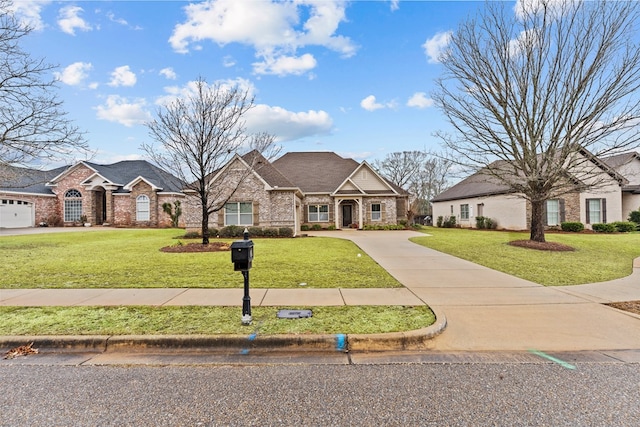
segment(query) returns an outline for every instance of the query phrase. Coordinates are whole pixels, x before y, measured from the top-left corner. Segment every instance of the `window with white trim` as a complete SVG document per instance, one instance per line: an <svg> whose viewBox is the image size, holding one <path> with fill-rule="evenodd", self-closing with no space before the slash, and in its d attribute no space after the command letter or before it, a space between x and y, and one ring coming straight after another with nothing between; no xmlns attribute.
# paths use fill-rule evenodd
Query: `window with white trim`
<svg viewBox="0 0 640 427"><path fill-rule="evenodd" d="M371 205L371 220L374 221L379 221L382 219L381 210L381 204L377 203L375 203Z"/></svg>
<svg viewBox="0 0 640 427"><path fill-rule="evenodd" d="M144 195L139 195L136 199L136 221L150 221L150 200L148 196Z"/></svg>
<svg viewBox="0 0 640 427"><path fill-rule="evenodd" d="M65 192L64 197L64 222L73 222L80 221L82 214L82 194L78 190L74 189L70 189Z"/></svg>
<svg viewBox="0 0 640 427"><path fill-rule="evenodd" d="M560 225L560 201L556 199L554 200L547 200L546 205L546 210L547 214L546 217L547 225L551 226Z"/></svg>
<svg viewBox="0 0 640 427"><path fill-rule="evenodd" d="M469 204L464 204L460 205L460 219L463 220L469 220Z"/></svg>
<svg viewBox="0 0 640 427"><path fill-rule="evenodd" d="M225 210L224 214L225 220L225 225L240 225L249 226L253 225L253 206L251 202L230 202L225 205Z"/></svg>
<svg viewBox="0 0 640 427"><path fill-rule="evenodd" d="M595 198L593 199L586 199L586 219L587 224L602 223L606 223L606 199Z"/></svg>
<svg viewBox="0 0 640 427"><path fill-rule="evenodd" d="M329 205L309 205L308 210L308 216L309 222L329 222Z"/></svg>

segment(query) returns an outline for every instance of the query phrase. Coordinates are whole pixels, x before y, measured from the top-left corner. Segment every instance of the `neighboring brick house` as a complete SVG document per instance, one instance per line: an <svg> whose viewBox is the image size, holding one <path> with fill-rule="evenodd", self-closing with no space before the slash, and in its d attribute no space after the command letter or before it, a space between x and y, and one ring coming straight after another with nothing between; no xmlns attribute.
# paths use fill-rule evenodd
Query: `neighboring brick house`
<svg viewBox="0 0 640 427"><path fill-rule="evenodd" d="M401 220L406 220L408 193L384 179L366 162L359 163L352 159L345 159L332 152L289 152L271 163L260 155L257 161L250 161L257 155L253 152L243 156L236 156L211 178L213 186L229 174L241 174L245 171L242 183L226 205L209 216L209 226L220 228L227 225L270 227L290 227L296 235L303 225L342 228L362 228L367 224L396 224ZM186 223L188 230L200 231L202 217L195 197L188 197ZM252 169L250 174L246 175L246 169Z"/></svg>
<svg viewBox="0 0 640 427"><path fill-rule="evenodd" d="M630 211L640 209L640 155L636 152L600 159L590 156L586 157L592 161L592 167L599 172L596 179L601 183L596 187L585 191L568 193L547 201L545 205L545 226L552 227L558 226L563 222L580 222L590 229L592 224L620 221L626 221ZM455 216L457 224L463 227L472 228L476 226L475 218L481 216L495 220L499 229L524 230L529 228L531 213L531 205L523 198L489 175L480 170L432 199L433 218Z"/></svg>
<svg viewBox="0 0 640 427"><path fill-rule="evenodd" d="M97 225L127 226L136 227L163 227L171 225L171 218L162 209L163 203L168 202L172 204L177 200L184 200L185 195L181 192L182 184L176 177L143 160L123 161L108 165L101 165L90 162L80 162L72 166L46 171L13 168L5 175L9 177L0 188L0 227L10 228L17 227L30 227L42 224L61 226L78 225L85 216L88 224Z"/></svg>

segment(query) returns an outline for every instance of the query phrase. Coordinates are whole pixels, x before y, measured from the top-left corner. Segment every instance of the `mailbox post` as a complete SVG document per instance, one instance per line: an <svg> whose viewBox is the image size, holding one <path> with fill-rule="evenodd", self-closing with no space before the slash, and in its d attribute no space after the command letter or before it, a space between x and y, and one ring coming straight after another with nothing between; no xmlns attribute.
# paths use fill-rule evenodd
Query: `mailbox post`
<svg viewBox="0 0 640 427"><path fill-rule="evenodd" d="M251 310L251 306L249 292L249 271L252 265L254 244L249 238L248 230L245 228L243 235L243 240L233 242L231 246L231 259L234 264L234 271L241 271L244 278L244 290L242 316L242 323L245 325L250 325L252 321Z"/></svg>

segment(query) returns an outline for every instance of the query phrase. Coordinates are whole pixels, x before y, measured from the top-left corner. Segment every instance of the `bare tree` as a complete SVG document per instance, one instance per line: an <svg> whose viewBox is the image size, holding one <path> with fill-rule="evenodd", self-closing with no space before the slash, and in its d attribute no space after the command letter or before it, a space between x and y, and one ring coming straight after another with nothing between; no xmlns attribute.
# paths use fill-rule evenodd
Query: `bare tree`
<svg viewBox="0 0 640 427"><path fill-rule="evenodd" d="M439 154L433 152L416 150L390 153L381 161L376 161L372 164L385 178L408 191L412 196L411 210L415 214L429 214L430 200L448 187L448 177L452 164L450 160Z"/></svg>
<svg viewBox="0 0 640 427"><path fill-rule="evenodd" d="M48 77L55 66L46 64L43 59L35 59L22 49L19 43L30 34L31 29L22 25L11 12L12 3L7 0L0 0L0 166L25 165L35 162L57 160L71 156L86 155L89 149L83 136L62 111L62 103L54 94L57 81Z"/></svg>
<svg viewBox="0 0 640 427"><path fill-rule="evenodd" d="M465 22L452 34L448 51L440 58L446 71L433 98L455 129L455 136L440 134L448 148L455 153L457 163L483 172L531 203L531 240L544 242L543 208L546 200L568 193L602 185L593 166L598 155L625 151L637 147L639 139L640 99L640 49L637 44L638 2L629 1L520 0L513 10L503 2L488 3L478 17Z"/></svg>
<svg viewBox="0 0 640 427"><path fill-rule="evenodd" d="M223 167L238 153L254 150L260 153L273 149L275 137L267 133L247 135L243 118L254 104L248 90L244 90L237 86L227 86L220 84L209 85L202 77L192 83L192 91L188 96L178 98L158 111L157 118L147 124L151 136L160 143L160 149L149 143L141 146L157 164L171 171L182 180L187 192L195 193L201 208L202 219L201 228L203 244L209 244L209 215L223 208L262 156L244 156L245 168L219 173Z"/></svg>

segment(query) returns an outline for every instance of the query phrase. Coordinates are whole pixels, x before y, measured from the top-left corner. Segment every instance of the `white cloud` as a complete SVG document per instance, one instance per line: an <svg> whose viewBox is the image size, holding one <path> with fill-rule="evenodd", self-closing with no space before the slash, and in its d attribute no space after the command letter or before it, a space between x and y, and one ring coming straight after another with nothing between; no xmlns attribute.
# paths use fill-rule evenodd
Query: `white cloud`
<svg viewBox="0 0 640 427"><path fill-rule="evenodd" d="M41 12L43 7L51 3L51 0L22 0L18 1L14 1L11 6L16 17L22 25L27 26L37 31L43 30L45 26L41 17Z"/></svg>
<svg viewBox="0 0 640 427"><path fill-rule="evenodd" d="M234 66L236 65L236 61L235 60L232 56L228 55L223 58L223 65L225 68L229 68Z"/></svg>
<svg viewBox="0 0 640 427"><path fill-rule="evenodd" d="M191 96L196 95L197 91L196 81L191 81L181 87L177 86L168 86L164 88L166 95L157 98L156 105L167 105L174 101L177 98L187 98ZM212 88L217 85L222 89L229 89L235 87L244 92L246 91L249 97L252 97L255 92L255 87L251 82L245 79L237 78L238 79L224 80L220 80L212 84L207 83L208 86Z"/></svg>
<svg viewBox="0 0 640 427"><path fill-rule="evenodd" d="M88 76L88 72L93 69L92 63L76 62L64 68L63 72L55 72L54 74L57 79L63 83L72 86L76 86L81 85Z"/></svg>
<svg viewBox="0 0 640 427"><path fill-rule="evenodd" d="M75 30L88 31L93 28L79 15L85 10L78 6L70 5L64 7L59 10L58 20L58 24L62 31L71 35L75 35Z"/></svg>
<svg viewBox="0 0 640 427"><path fill-rule="evenodd" d="M267 58L264 62L254 63L254 69L257 74L268 74L282 76L291 74L296 75L301 75L313 69L318 64L313 55L307 53L300 57L286 56L281 56L277 58Z"/></svg>
<svg viewBox="0 0 640 427"><path fill-rule="evenodd" d="M162 69L159 71L159 74L170 80L175 80L177 79L177 75L175 71L171 67L167 67Z"/></svg>
<svg viewBox="0 0 640 427"><path fill-rule="evenodd" d="M428 63L439 63L442 55L445 51L450 41L452 34L451 30L446 32L441 32L437 33L431 38L426 40L422 47L423 47L428 58Z"/></svg>
<svg viewBox="0 0 640 427"><path fill-rule="evenodd" d="M222 46L231 43L239 43L252 46L259 61L254 64L256 73L274 74L275 69L280 65L279 72L285 73L290 70L297 75L309 70L311 65L316 66L315 59L311 63L308 54L298 55L297 51L307 46L322 46L335 51L346 57L354 55L357 48L349 38L336 34L339 24L346 20L345 12L346 2L341 0L268 1L253 2L233 0L208 0L203 2L189 5L184 8L187 17L184 23L176 25L169 41L175 51L182 53L201 47L199 43L203 41L210 41ZM296 59L295 64L291 64L292 57Z"/></svg>
<svg viewBox="0 0 640 427"><path fill-rule="evenodd" d="M422 109L430 107L434 105L434 99L428 98L424 92L416 92L411 96L407 102L406 106Z"/></svg>
<svg viewBox="0 0 640 427"><path fill-rule="evenodd" d="M278 142L291 141L311 136L329 134L333 126L333 122L329 114L324 111L320 111L310 110L306 112L295 112L289 111L281 107L259 104L247 112L246 119L247 130L252 133L259 132L267 132L273 134Z"/></svg>
<svg viewBox="0 0 640 427"><path fill-rule="evenodd" d="M135 86L137 79L136 74L131 71L129 66L120 66L115 69L111 74L111 80L108 84L113 87L124 86Z"/></svg>
<svg viewBox="0 0 640 427"><path fill-rule="evenodd" d="M578 5L579 3L575 3L567 2L567 0L517 0L514 6L514 12L517 18L522 20L528 15L536 15L544 12L550 19L557 19L570 8Z"/></svg>
<svg viewBox="0 0 640 427"><path fill-rule="evenodd" d="M145 110L146 102L144 99L138 99L131 102L126 98L116 95L111 95L107 97L105 104L95 107L98 119L119 123L127 127L131 127L135 125L141 125L151 120L151 114Z"/></svg>
<svg viewBox="0 0 640 427"><path fill-rule="evenodd" d="M397 102L393 101L385 103L381 103L377 102L375 95L369 95L360 102L360 106L364 109L368 111L374 111L379 109L388 108L395 108Z"/></svg>
<svg viewBox="0 0 640 427"><path fill-rule="evenodd" d="M399 4L400 0L392 0L390 1L391 5L391 10L394 11L399 9Z"/></svg>

